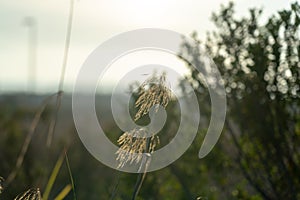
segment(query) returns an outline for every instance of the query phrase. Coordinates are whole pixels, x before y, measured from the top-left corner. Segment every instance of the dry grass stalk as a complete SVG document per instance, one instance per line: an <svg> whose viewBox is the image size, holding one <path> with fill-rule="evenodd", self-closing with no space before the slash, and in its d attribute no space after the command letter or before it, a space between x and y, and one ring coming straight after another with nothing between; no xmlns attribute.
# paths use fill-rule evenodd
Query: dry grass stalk
<svg viewBox="0 0 300 200"><path fill-rule="evenodd" d="M55 93L55 94L48 96L43 102L41 106L35 114L34 118L30 125L28 133L23 144L19 155L17 159L15 167L10 173L6 179L4 184L4 188L5 188L14 180L16 176L18 171L23 163L25 155L26 154L30 143L32 139L33 135L40 120L41 116L44 111L46 107L52 99L54 97L59 94Z"/></svg>
<svg viewBox="0 0 300 200"><path fill-rule="evenodd" d="M21 195L19 195L13 200L42 200L41 195L39 188L32 188L34 189L30 189L25 192Z"/></svg>
<svg viewBox="0 0 300 200"><path fill-rule="evenodd" d="M3 188L2 184L4 180L4 178L0 176L0 195L2 192Z"/></svg>
<svg viewBox="0 0 300 200"><path fill-rule="evenodd" d="M56 101L56 110L54 114L50 123L47 139L47 147L50 147L52 141L56 126L58 115L58 113L60 109L62 99L64 82L65 77L65 73L67 65L69 51L71 36L72 31L72 27L74 11L74 0L70 0L70 7L68 20L66 37L64 51L63 61L61 71L62 69L58 88L58 93Z"/></svg>
<svg viewBox="0 0 300 200"><path fill-rule="evenodd" d="M141 86L140 88L139 97L136 102L135 105L138 110L135 116L135 121L147 114L148 114L151 107L158 104L163 105L161 106L166 107L171 97L171 93L169 88L166 85L166 76L164 72L159 78L155 74L144 82Z"/></svg>
<svg viewBox="0 0 300 200"><path fill-rule="evenodd" d="M143 156L143 153L147 151L147 133L146 131L142 129L138 129L138 130L135 129L129 132L126 132L119 137L118 141L117 141L120 146L119 150L115 153L118 154L117 159L119 162L118 168L119 168L123 167L128 161L131 165L133 162L138 163L142 160ZM150 140L150 144L149 151L151 153L153 152L155 147L159 144L159 140L158 136L152 136Z"/></svg>
<svg viewBox="0 0 300 200"><path fill-rule="evenodd" d="M159 136L153 136L147 140L148 132L144 129L135 129L128 132L123 133L119 138L117 142L120 146L119 150L115 153L118 155L116 160L119 161L118 168L122 168L126 163L140 163L143 157L143 153L153 153L155 149L159 144ZM171 97L170 89L166 85L166 75L164 72L161 76L157 77L155 74L144 82L140 87L139 95L137 100L135 106L138 110L135 116L135 121L136 121L148 113L152 106L159 104L166 108Z"/></svg>

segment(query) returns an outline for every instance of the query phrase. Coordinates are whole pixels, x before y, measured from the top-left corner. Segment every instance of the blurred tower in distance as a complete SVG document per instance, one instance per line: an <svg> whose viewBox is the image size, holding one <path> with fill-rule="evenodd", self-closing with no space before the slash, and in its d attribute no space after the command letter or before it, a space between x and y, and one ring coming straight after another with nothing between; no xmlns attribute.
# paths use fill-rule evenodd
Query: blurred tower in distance
<svg viewBox="0 0 300 200"><path fill-rule="evenodd" d="M28 65L27 84L27 93L35 93L36 91L36 63L37 57L36 59L37 47L37 25L36 20L32 17L25 17L23 22L24 26L28 27Z"/></svg>

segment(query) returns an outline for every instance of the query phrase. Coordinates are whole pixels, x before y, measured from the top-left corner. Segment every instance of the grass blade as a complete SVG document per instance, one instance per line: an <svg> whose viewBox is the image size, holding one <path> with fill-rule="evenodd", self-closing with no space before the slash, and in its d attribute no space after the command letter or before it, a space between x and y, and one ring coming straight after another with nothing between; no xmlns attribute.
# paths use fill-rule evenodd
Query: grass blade
<svg viewBox="0 0 300 200"><path fill-rule="evenodd" d="M43 200L48 200L49 196L50 193L57 176L59 172L61 167L64 160L64 154L61 154L55 165L53 169L50 177L47 184L45 191L43 195Z"/></svg>
<svg viewBox="0 0 300 200"><path fill-rule="evenodd" d="M67 155L67 151L65 151L65 156L68 170L71 182L73 194L74 200L76 200L76 198L75 187L73 178L72 173L69 162L69 160Z"/></svg>
<svg viewBox="0 0 300 200"><path fill-rule="evenodd" d="M66 185L62 191L56 196L54 200L61 200L65 198L69 193L71 189L72 188L70 184L69 184L67 185Z"/></svg>

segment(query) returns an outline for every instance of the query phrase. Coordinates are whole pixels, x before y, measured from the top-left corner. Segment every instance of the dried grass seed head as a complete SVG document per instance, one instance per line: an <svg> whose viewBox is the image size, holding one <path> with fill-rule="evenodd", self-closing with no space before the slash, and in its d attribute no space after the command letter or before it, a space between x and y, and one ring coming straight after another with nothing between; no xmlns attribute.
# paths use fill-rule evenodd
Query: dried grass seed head
<svg viewBox="0 0 300 200"><path fill-rule="evenodd" d="M148 114L151 107L157 104L159 104L164 107L166 107L171 97L171 92L169 88L166 83L166 74L164 73L160 76L156 76L156 74L155 74L144 82L140 87L139 97L138 98L135 104L135 107L139 109L138 110L135 116L134 120L136 121L146 114Z"/></svg>
<svg viewBox="0 0 300 200"><path fill-rule="evenodd" d="M119 138L117 142L120 147L118 151L116 152L117 156L116 160L119 161L118 168L122 168L126 163L132 164L133 162L137 163L141 162L143 157L143 153L153 153L156 148L160 144L159 137L155 135L148 139L148 146L147 143L147 134L146 130L142 129L135 129L128 132L123 133ZM135 116L135 121L139 119L143 116L149 113L150 108L157 104L163 105L161 106L166 107L171 98L171 93L169 88L166 83L166 73L164 73L160 76L157 76L154 74L141 85L139 89L138 99L135 103L135 107L139 109L138 110Z"/></svg>
<svg viewBox="0 0 300 200"><path fill-rule="evenodd" d="M149 143L149 147L147 147L147 132L143 129L135 129L131 131L123 133L119 138L117 142L120 147L117 152L116 151L117 156L116 160L120 162L119 163L118 168L122 168L126 163L130 163L131 164L135 162L137 164L142 160L143 154L149 152L149 153L153 153L155 148L159 145L159 137L155 135L150 137Z"/></svg>

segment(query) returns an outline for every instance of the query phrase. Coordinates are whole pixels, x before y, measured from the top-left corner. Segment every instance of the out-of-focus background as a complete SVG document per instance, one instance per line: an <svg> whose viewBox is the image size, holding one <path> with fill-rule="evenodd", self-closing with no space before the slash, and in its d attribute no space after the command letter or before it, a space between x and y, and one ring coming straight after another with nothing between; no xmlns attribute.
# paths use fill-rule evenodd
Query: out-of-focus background
<svg viewBox="0 0 300 200"><path fill-rule="evenodd" d="M33 92L44 93L53 92L57 87L59 81L62 64L67 27L70 1L60 1L42 2L31 0L25 1L1 1L1 20L0 41L1 45L0 60L1 71L0 76L0 91ZM77 0L74 6L74 14L68 63L65 79L65 90L71 92L77 74L81 66L90 53L100 44L110 38L118 34L123 32L141 28L161 28L173 30L183 34L190 35L193 31L197 31L199 38L204 39L207 31L216 29L210 19L213 11L217 11L222 3L224 4L228 1L221 0L217 0L206 2L200 2L192 0L176 2L169 0L163 2L157 1L141 1L137 0L129 1L83 1ZM264 8L263 20L278 10L289 7L289 1L266 1L262 2L258 0L256 1L236 1L236 13L238 17L244 16L248 16L247 10L252 7ZM27 65L33 65L34 70ZM140 56L135 57L137 60Z"/></svg>
<svg viewBox="0 0 300 200"><path fill-rule="evenodd" d="M91 0L57 1L14 1L2 0L0 4L0 175L0 199L11 199L31 188L38 188L44 199L64 198L71 199L131 199L138 175L122 173L104 166L89 154L80 141L73 123L71 105L71 95L76 77L83 63L92 51L103 42L112 37L123 32L141 28L161 28L173 30L189 36L198 41L199 47L187 43L182 46L182 53L192 60L198 60L197 49L201 46L215 62L223 77L227 96L227 116L224 129L218 144L208 156L201 160L197 157L210 117L210 103L208 91L200 74L179 58L159 54L150 51L138 52L123 58L113 64L97 94L97 109L101 116L101 124L112 141L116 141L121 132L114 122L110 109L109 93L117 80L133 66L148 61L163 62L185 75L197 94L203 120L199 128L199 133L192 145L182 157L171 165L159 171L147 173L137 199L300 199L300 41L300 7L298 1L252 1L238 0L230 2L223 0L205 1L187 0L172 1L144 0L100 1ZM172 101L167 108L168 114L168 122L162 133L162 146L169 141L176 128L172 122L178 120L177 103ZM70 7L73 8L71 28L69 21ZM63 95L57 91L64 90ZM62 72L65 67L65 73L62 77Z"/></svg>

